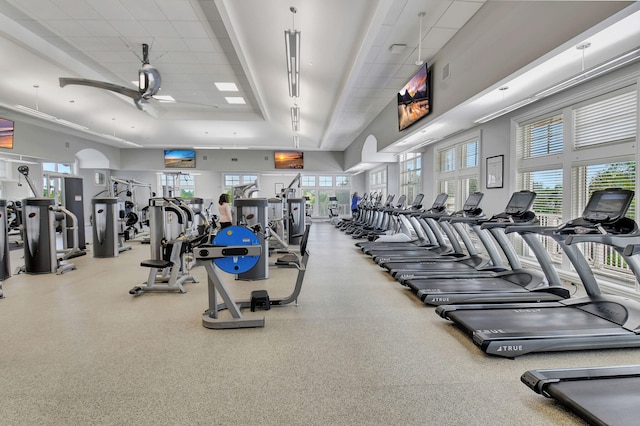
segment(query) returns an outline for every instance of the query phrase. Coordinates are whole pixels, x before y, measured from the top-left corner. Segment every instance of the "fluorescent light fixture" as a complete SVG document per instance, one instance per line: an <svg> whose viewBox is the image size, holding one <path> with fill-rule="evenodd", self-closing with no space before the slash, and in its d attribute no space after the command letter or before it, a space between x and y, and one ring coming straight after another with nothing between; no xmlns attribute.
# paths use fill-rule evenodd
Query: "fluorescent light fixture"
<svg viewBox="0 0 640 426"><path fill-rule="evenodd" d="M543 90L530 97L475 120L474 122L479 124L487 122L524 106L580 84L599 76L612 71L637 60L640 58L640 48L636 48L604 63L593 67L582 72L546 89Z"/></svg>
<svg viewBox="0 0 640 426"><path fill-rule="evenodd" d="M251 148L252 147L244 146L208 146L206 147L194 147L194 149L199 149L218 150L247 150Z"/></svg>
<svg viewBox="0 0 640 426"><path fill-rule="evenodd" d="M98 134L98 136L114 141L121 143L138 148L142 148L142 145L137 144L118 137L112 135L106 134L102 133L104 134Z"/></svg>
<svg viewBox="0 0 640 426"><path fill-rule="evenodd" d="M515 103L509 106L504 108L482 117L474 121L474 122L479 124L487 122L529 104L534 102L539 99L535 97L532 97L525 99Z"/></svg>
<svg viewBox="0 0 640 426"><path fill-rule="evenodd" d="M19 105L15 105L15 108L30 115L40 118L46 119L51 121L55 121L58 119L57 118L51 115L32 108L23 105L17 104Z"/></svg>
<svg viewBox="0 0 640 426"><path fill-rule="evenodd" d="M219 91L228 91L235 92L239 91L239 90L236 84L232 82L215 82L214 84Z"/></svg>
<svg viewBox="0 0 640 426"><path fill-rule="evenodd" d="M81 130L89 130L89 128L63 119L56 119L56 121L68 127L69 127Z"/></svg>
<svg viewBox="0 0 640 426"><path fill-rule="evenodd" d="M297 106L295 106L290 108L291 115L292 129L294 132L298 132L300 129L300 108Z"/></svg>
<svg viewBox="0 0 640 426"><path fill-rule="evenodd" d="M300 31L292 30L285 30L285 43L287 64L287 68L289 92L289 97L299 97L300 71Z"/></svg>
<svg viewBox="0 0 640 426"><path fill-rule="evenodd" d="M0 158L0 161L8 162L13 163L27 164L31 164L34 165L39 163L32 161L22 160L22 156L20 156L20 159L4 158Z"/></svg>
<svg viewBox="0 0 640 426"><path fill-rule="evenodd" d="M162 103L176 103L176 100L170 95L154 95L153 98Z"/></svg>
<svg viewBox="0 0 640 426"><path fill-rule="evenodd" d="M428 139L401 152L394 155L398 156L406 154L414 151L432 143L437 141L437 139L431 138Z"/></svg>
<svg viewBox="0 0 640 426"><path fill-rule="evenodd" d="M299 141L299 137L298 135L294 135L293 138L293 145L295 149L299 149L300 146Z"/></svg>
<svg viewBox="0 0 640 426"><path fill-rule="evenodd" d="M243 97L225 97L226 102L229 104L246 104L246 102Z"/></svg>
<svg viewBox="0 0 640 426"><path fill-rule="evenodd" d="M600 65L596 66L584 71L579 74L568 79L540 92L535 94L536 98L546 97L584 82L608 72L610 72L618 68L637 60L640 56L640 48L636 48L631 51L627 52Z"/></svg>
<svg viewBox="0 0 640 426"><path fill-rule="evenodd" d="M79 124L62 119L56 117L38 110L18 104L19 105L15 105L15 108L29 115L66 126L72 128L85 131L90 129L86 127Z"/></svg>

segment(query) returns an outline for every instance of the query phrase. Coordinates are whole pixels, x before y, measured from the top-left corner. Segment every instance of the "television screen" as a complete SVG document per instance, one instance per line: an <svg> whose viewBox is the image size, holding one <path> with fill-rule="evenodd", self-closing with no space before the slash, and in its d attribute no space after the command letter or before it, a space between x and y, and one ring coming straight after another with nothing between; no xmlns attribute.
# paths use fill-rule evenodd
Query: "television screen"
<svg viewBox="0 0 640 426"><path fill-rule="evenodd" d="M174 150L164 150L164 164L166 168L195 168L195 150L184 150L176 149Z"/></svg>
<svg viewBox="0 0 640 426"><path fill-rule="evenodd" d="M6 119L0 118L0 148L13 149L14 133L14 122L10 120Z"/></svg>
<svg viewBox="0 0 640 426"><path fill-rule="evenodd" d="M303 169L304 163L303 152L298 152L288 151L286 152L275 152L274 157L275 169Z"/></svg>
<svg viewBox="0 0 640 426"><path fill-rule="evenodd" d="M404 87L397 93L398 115L399 131L404 130L431 112L431 99L430 74L425 63Z"/></svg>

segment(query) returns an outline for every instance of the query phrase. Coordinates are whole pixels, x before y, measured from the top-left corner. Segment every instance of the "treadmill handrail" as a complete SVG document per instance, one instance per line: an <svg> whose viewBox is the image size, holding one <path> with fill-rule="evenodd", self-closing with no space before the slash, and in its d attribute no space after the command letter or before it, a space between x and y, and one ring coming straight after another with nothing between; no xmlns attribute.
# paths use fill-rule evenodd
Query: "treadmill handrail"
<svg viewBox="0 0 640 426"><path fill-rule="evenodd" d="M520 225L516 226L507 226L504 231L506 234L515 232L521 234L527 233L531 233L543 235L547 235L553 231L557 230L557 226L530 225Z"/></svg>
<svg viewBox="0 0 640 426"><path fill-rule="evenodd" d="M441 221L445 221L454 223L458 223L479 224L485 221L489 220L484 214L477 216L446 216L439 219Z"/></svg>
<svg viewBox="0 0 640 426"><path fill-rule="evenodd" d="M482 223L481 227L482 229L501 228L505 228L513 226L523 227L526 226L534 226L539 223L539 219L535 216L532 220L525 222L510 221L500 222L495 222L490 220Z"/></svg>

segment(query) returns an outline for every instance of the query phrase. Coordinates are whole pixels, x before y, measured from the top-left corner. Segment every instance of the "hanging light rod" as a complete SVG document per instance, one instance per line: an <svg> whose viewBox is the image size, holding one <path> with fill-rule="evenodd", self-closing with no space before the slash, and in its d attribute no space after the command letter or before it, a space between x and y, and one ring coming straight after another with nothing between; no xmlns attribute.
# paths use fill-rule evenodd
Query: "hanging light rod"
<svg viewBox="0 0 640 426"><path fill-rule="evenodd" d="M421 12L418 14L419 18L419 40L417 52L417 59L414 63L419 66L423 64L425 62L421 59L422 37L422 25L423 17L425 16L425 12Z"/></svg>
<svg viewBox="0 0 640 426"><path fill-rule="evenodd" d="M295 23L293 23L293 28L289 30L285 30L285 44L287 64L289 95L291 97L299 97L300 71L300 31L295 30ZM294 17L297 12L296 8L292 6L290 9Z"/></svg>
<svg viewBox="0 0 640 426"><path fill-rule="evenodd" d="M297 133L300 129L300 109L296 104L295 106L290 108L292 126L292 130Z"/></svg>

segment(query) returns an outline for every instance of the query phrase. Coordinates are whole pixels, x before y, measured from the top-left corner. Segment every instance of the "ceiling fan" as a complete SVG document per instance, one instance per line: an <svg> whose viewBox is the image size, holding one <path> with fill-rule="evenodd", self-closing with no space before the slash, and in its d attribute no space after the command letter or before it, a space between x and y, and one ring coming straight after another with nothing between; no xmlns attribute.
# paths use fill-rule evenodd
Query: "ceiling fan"
<svg viewBox="0 0 640 426"><path fill-rule="evenodd" d="M142 44L142 65L139 70L138 79L138 90L106 82L77 78L59 78L60 87L64 87L68 85L77 85L90 86L115 92L131 98L138 109L143 110L142 103L146 102L159 92L161 84L161 76L158 70L149 63L149 44Z"/></svg>

